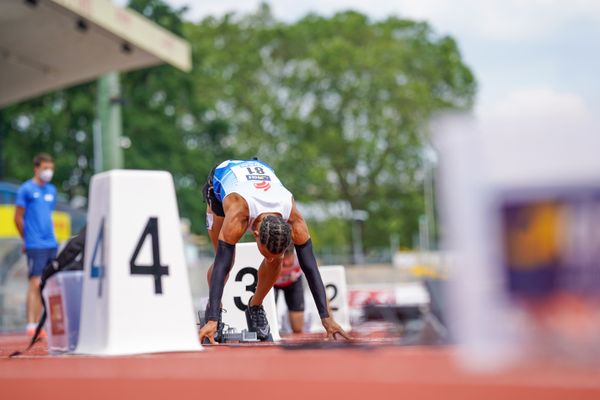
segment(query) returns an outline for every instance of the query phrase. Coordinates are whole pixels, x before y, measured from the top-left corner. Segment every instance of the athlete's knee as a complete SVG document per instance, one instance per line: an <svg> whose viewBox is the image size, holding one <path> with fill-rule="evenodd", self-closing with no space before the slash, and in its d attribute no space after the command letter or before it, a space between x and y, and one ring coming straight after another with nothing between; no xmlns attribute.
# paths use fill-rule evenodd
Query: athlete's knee
<svg viewBox="0 0 600 400"><path fill-rule="evenodd" d="M213 267L214 264L211 264L208 269L207 272L207 279L210 286L210 283Z"/></svg>
<svg viewBox="0 0 600 400"><path fill-rule="evenodd" d="M304 312L302 311L289 311L289 317L290 323L293 333L302 333L303 329L304 319Z"/></svg>
<svg viewBox="0 0 600 400"><path fill-rule="evenodd" d="M34 288L39 287L41 282L41 278L38 276L31 276L29 279L29 286Z"/></svg>

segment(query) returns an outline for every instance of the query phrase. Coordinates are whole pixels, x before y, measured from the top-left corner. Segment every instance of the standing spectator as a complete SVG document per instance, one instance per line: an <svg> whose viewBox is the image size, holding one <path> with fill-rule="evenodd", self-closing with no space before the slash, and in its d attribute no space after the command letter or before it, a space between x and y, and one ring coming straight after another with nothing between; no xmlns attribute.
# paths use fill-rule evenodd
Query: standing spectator
<svg viewBox="0 0 600 400"><path fill-rule="evenodd" d="M32 337L41 314L41 301L39 289L41 276L44 266L56 257L57 245L51 216L56 203L56 187L50 183L53 177L54 165L52 157L45 153L40 153L34 159L34 177L20 186L17 195L16 202L15 223L19 232L25 243L24 248L27 255L29 284L26 304L27 308L27 334Z"/></svg>

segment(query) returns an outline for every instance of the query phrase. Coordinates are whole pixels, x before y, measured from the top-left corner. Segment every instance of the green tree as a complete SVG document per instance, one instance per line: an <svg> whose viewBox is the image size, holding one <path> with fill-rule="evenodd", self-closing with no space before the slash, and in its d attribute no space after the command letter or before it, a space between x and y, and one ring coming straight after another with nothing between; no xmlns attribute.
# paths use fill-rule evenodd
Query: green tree
<svg viewBox="0 0 600 400"><path fill-rule="evenodd" d="M124 135L132 141L131 147L124 150L126 168L170 170L174 177L181 216L191 219L195 232L202 232L204 207L201 200L200 190L209 169L219 158L227 158L230 154L221 152L218 142L225 125L219 122L196 124L192 123L205 108L202 102L193 102L190 94L196 90L189 75L169 66L159 66L148 69L121 74L123 105ZM23 181L31 176L33 155L41 151L49 152L56 157L55 182L61 191L71 197L78 194L87 195L89 182L93 172L93 127L96 105L96 81L51 93L1 110L0 119L0 129L2 133L3 178L15 181ZM161 0L132 0L130 7L167 29L179 35L184 35L184 25L181 16L185 9L174 9Z"/></svg>
<svg viewBox="0 0 600 400"><path fill-rule="evenodd" d="M198 119L207 110L205 102L195 99L195 92L202 90L189 74L164 65L124 74L122 80L122 93L127 105L123 108L123 132L132 142L132 146L124 151L125 168L169 170L173 174L181 216L190 219L194 232L203 232L205 207L202 201L201 190L208 172L221 156L227 158L228 154L222 153L218 144L214 142L225 125L219 122L204 123ZM185 27L181 17L186 8L174 9L159 0L132 0L128 6L174 33L185 38Z"/></svg>
<svg viewBox="0 0 600 400"><path fill-rule="evenodd" d="M400 234L402 244L410 246L418 227L418 217L423 211L423 165L424 126L432 114L443 109L467 108L471 106L476 88L474 77L462 61L456 42L448 36L437 36L426 23L394 18L373 22L358 12L343 12L330 18L310 15L291 25L275 22L264 4L256 14L242 17L228 15L220 19L208 18L190 29L189 37L193 44L196 61L194 79L202 89L195 94L209 100L206 117L226 121L231 134L223 144L231 146L239 157L258 156L271 163L299 201L347 201L353 209L367 210L370 216L365 228L365 243L369 248L387 243L390 234ZM340 231L336 223L335 228L317 235L323 243L339 242ZM327 230L327 223L318 227ZM349 233L348 228L345 235L347 244Z"/></svg>
<svg viewBox="0 0 600 400"><path fill-rule="evenodd" d="M174 9L161 0L131 0L130 7L192 43L193 69L189 75L164 65L122 75L124 135L131 139L132 146L124 151L126 168L167 169L174 175L181 215L190 218L195 232L204 232L200 190L211 167L222 159L258 156L272 165L300 202L346 202L354 209L368 210L370 217L363 230L366 248L384 246L391 234L399 234L402 244L411 246L423 208L423 166L424 126L432 114L445 109L470 108L477 88L473 74L463 62L457 45L451 37L437 35L427 23L391 17L377 22L351 10L328 17L310 15L290 25L274 19L266 4L250 15L229 14L219 18L209 17L197 23L181 22L185 9ZM31 159L37 151L51 151L57 156L57 183L69 196L86 192L92 170L92 136L96 86L95 82L63 90L2 110L0 125L6 133L3 137L4 175L21 181L31 175ZM340 219L310 224L319 247L349 248L350 234L348 223Z"/></svg>
<svg viewBox="0 0 600 400"><path fill-rule="evenodd" d="M54 181L61 192L66 193L68 197L87 194L87 185L93 172L92 159L92 129L94 117L95 85L88 83L65 90L61 90L0 110L0 128L5 136L2 147L3 159L3 175L0 179L6 179L18 182L31 178L33 174L33 157L40 152L47 152L55 156L55 176Z"/></svg>

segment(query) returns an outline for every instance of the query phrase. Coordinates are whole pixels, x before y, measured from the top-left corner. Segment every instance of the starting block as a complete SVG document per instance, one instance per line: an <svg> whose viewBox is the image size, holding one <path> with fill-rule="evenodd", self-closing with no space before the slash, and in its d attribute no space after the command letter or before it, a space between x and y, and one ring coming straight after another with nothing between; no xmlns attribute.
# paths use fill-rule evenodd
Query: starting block
<svg viewBox="0 0 600 400"><path fill-rule="evenodd" d="M201 350L196 330L191 296L180 228L180 223L172 177L168 172L151 171L114 170L96 175L91 180L90 201L86 238L79 341L75 353L105 355L118 355L160 352Z"/></svg>
<svg viewBox="0 0 600 400"><path fill-rule="evenodd" d="M222 300L223 308L227 311L222 314L223 323L227 325L238 333L248 328L246 320L245 313L249 300L255 291L258 280L258 269L264 257L260 253L256 243L241 243L236 245L236 249L235 262L229 274L229 278L224 288ZM270 328L273 341L280 341L279 329L274 296L273 289L271 289L265 298L263 304Z"/></svg>
<svg viewBox="0 0 600 400"><path fill-rule="evenodd" d="M256 332L251 332L246 329L240 332L236 332L234 328L230 328L223 332L223 343L229 343L234 342L245 343L260 342L257 336Z"/></svg>
<svg viewBox="0 0 600 400"><path fill-rule="evenodd" d="M336 322L346 331L351 330L347 283L346 282L345 267L340 265L335 266L324 266L319 268L322 280L325 287L331 313ZM307 287L304 294L305 300L305 319L309 320L308 327L308 331L312 333L325 331L323 327L310 290Z"/></svg>
<svg viewBox="0 0 600 400"><path fill-rule="evenodd" d="M245 329L238 331L233 327L227 325L223 330L221 343L245 343L260 342L257 336L256 332L252 332ZM207 323L205 312L203 311L198 311L198 327L199 329ZM208 302L208 297L206 297L204 303L203 309L205 309ZM204 339L204 344L211 344L208 339Z"/></svg>

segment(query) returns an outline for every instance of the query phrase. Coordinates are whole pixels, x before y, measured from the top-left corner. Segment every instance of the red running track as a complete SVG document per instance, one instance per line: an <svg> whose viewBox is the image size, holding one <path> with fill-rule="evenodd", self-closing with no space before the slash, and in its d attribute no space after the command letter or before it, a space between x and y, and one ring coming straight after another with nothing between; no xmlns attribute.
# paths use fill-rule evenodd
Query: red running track
<svg viewBox="0 0 600 400"><path fill-rule="evenodd" d="M22 336L0 336L0 398L7 400L19 399L104 400L127 399L245 399L330 399L335 400L358 399L456 400L535 399L600 400L600 369L580 369L557 365L530 365L492 375L470 375L455 365L452 347L403 347L370 344L364 347L329 349L285 349L280 346L252 346L238 347L212 346L201 352L118 357L48 356L45 343L38 344L26 355L8 360L8 353L26 346L27 340Z"/></svg>

